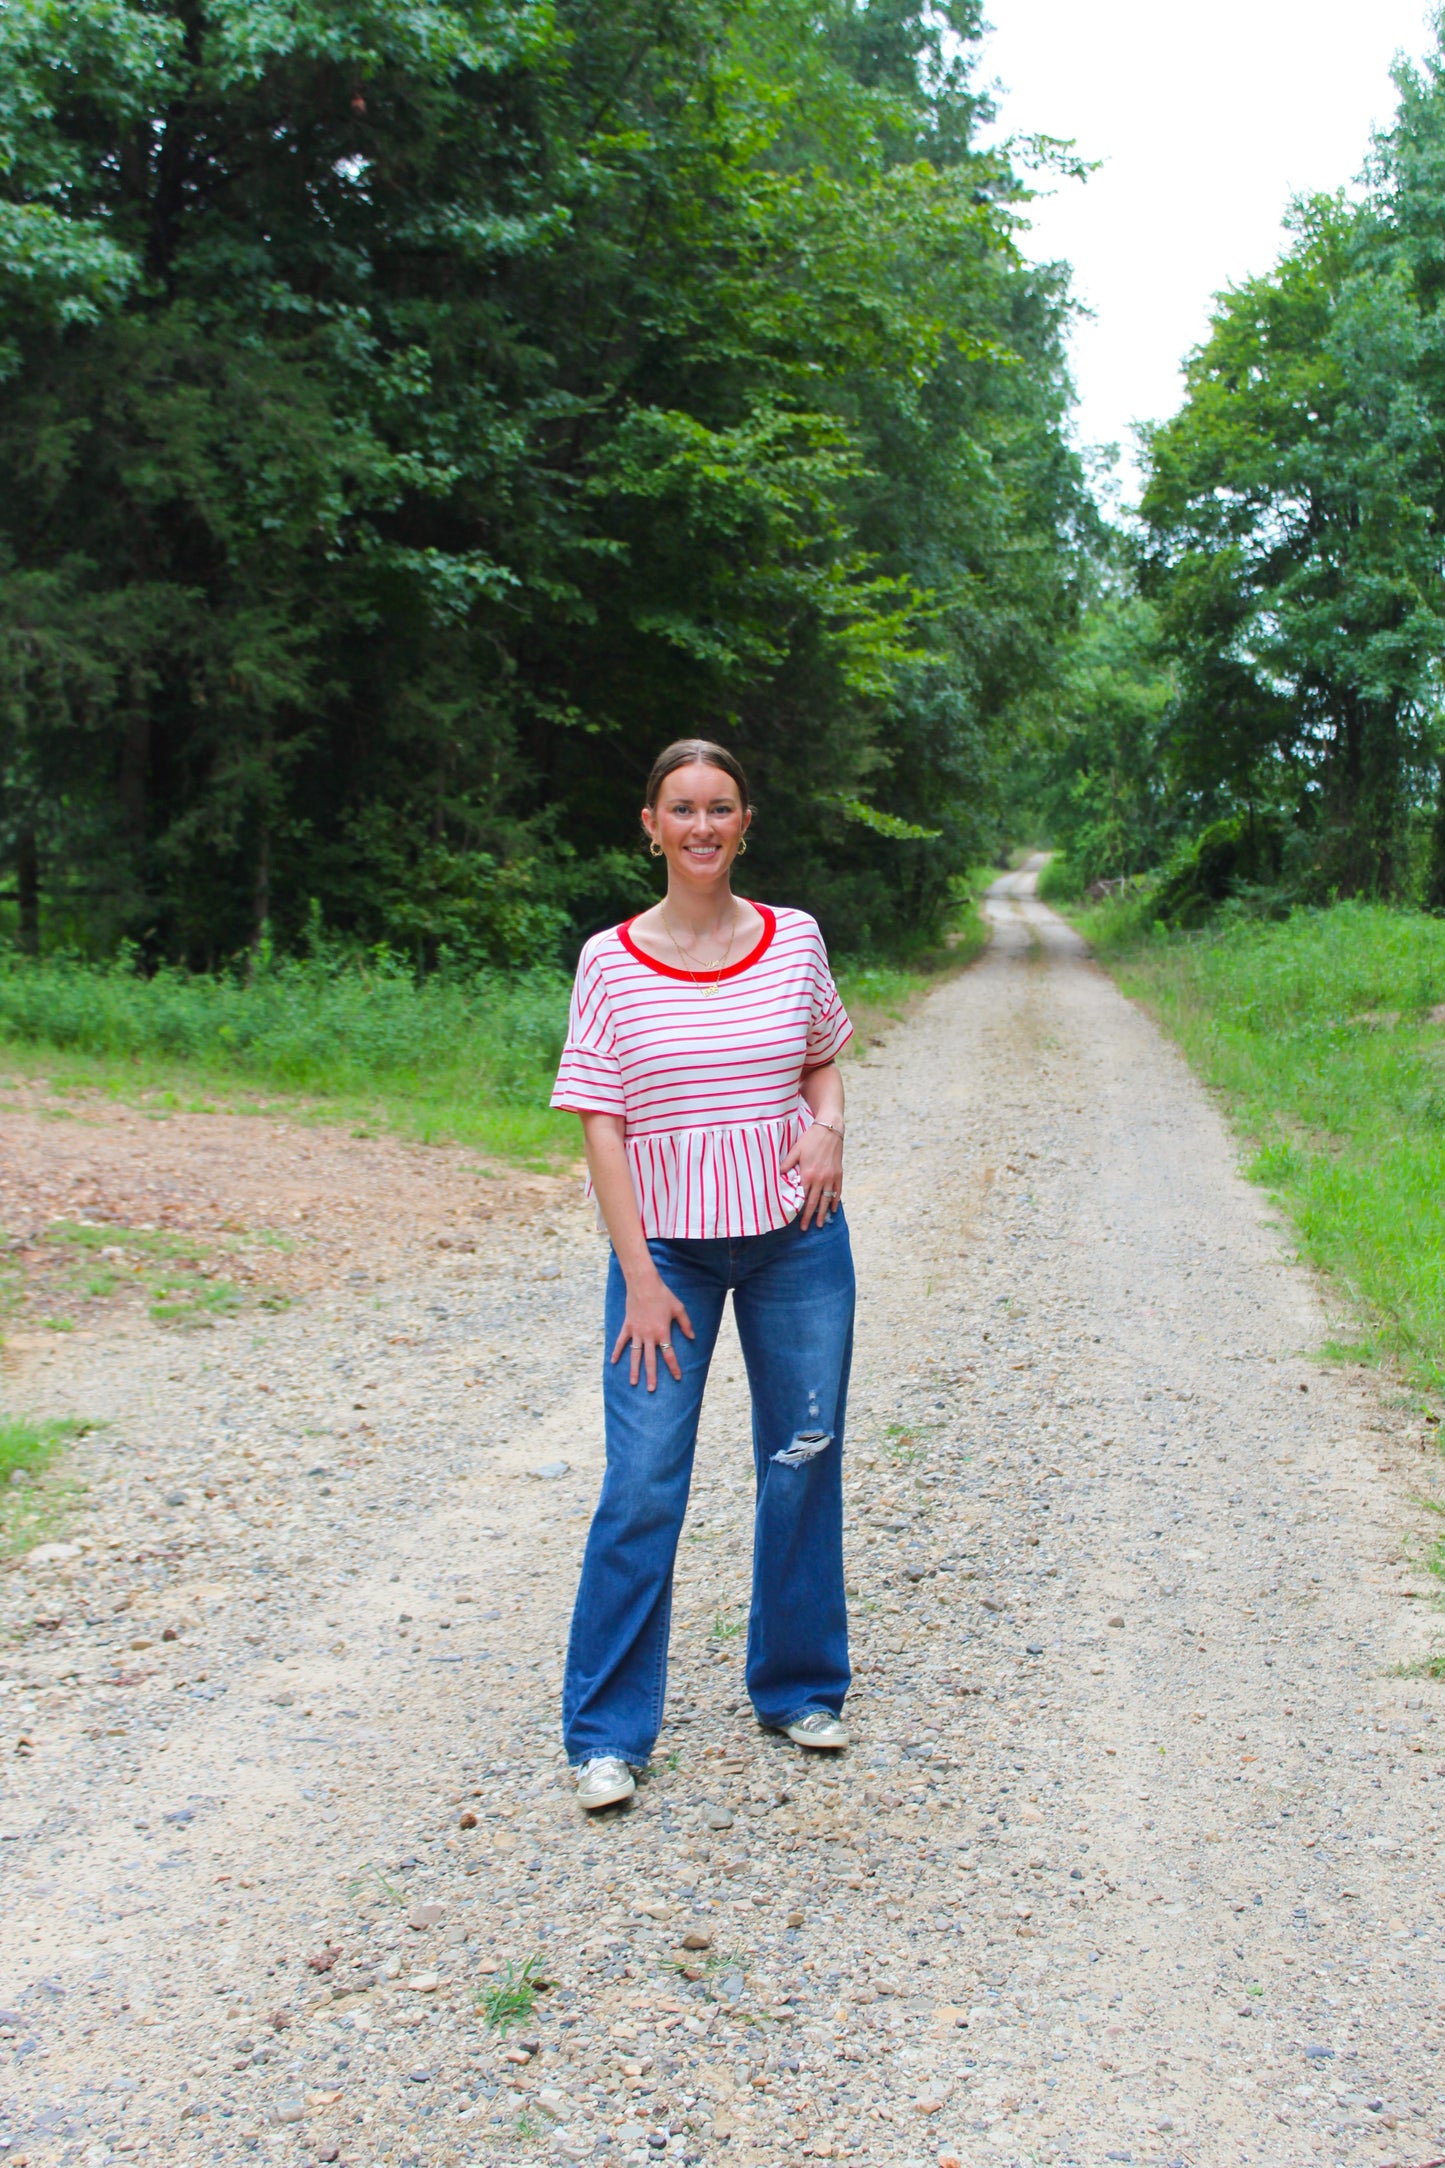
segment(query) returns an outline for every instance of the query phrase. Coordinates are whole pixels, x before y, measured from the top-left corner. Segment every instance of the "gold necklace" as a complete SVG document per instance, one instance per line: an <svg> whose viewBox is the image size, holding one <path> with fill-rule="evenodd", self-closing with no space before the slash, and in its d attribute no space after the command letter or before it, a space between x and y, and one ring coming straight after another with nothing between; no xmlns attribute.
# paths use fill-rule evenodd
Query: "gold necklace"
<svg viewBox="0 0 1445 2168"><path fill-rule="evenodd" d="M726 968L735 938L739 914L734 898L733 918L727 945L722 958L716 967L716 976L711 985L705 985L697 975L684 966L685 974L703 995L715 995L720 989L721 978ZM665 929L679 957L695 956L695 951L685 950L678 939L667 916L665 904L660 902L659 909ZM703 966L704 970L711 970L714 966Z"/></svg>

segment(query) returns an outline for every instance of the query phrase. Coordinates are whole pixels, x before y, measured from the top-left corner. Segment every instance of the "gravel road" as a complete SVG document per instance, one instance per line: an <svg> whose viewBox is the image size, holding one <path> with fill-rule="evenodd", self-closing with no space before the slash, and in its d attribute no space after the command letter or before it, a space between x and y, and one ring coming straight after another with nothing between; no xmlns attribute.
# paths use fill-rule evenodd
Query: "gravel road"
<svg viewBox="0 0 1445 2168"><path fill-rule="evenodd" d="M1409 1671L1437 1641L1423 1497L1445 1503L1441 1457L1405 1394L1318 1354L1331 1323L1198 1084L1033 893L1032 872L997 884L989 953L850 1069L849 1193L863 1302L849 1474L855 1748L838 1766L759 1734L739 1696L751 1469L736 1341L721 1344L679 1571L668 1726L633 1810L583 1823L555 1740L560 1661L576 1565L599 1470L600 1246L572 1182L525 1184L499 1212L470 1156L308 1133L311 1221L347 1205L346 1260L284 1313L250 1312L182 1337L136 1317L11 1346L6 1405L102 1422L72 1457L84 1488L61 1545L0 1576L0 2164L331 2160L372 2165L688 2160L782 2168L804 2159L889 2163L1423 2163L1445 2152L1441 2070L1445 1688ZM190 1117L213 1199L263 1194L284 1127ZM129 1174L179 1130L126 1131Z"/></svg>

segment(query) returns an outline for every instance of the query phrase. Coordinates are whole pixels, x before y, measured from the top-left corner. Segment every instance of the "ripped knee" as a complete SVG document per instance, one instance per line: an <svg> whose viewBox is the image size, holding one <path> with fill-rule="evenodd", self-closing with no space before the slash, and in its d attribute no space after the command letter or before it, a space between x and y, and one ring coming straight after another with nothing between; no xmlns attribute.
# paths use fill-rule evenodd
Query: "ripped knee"
<svg viewBox="0 0 1445 2168"><path fill-rule="evenodd" d="M832 1441L832 1433L820 1431L801 1431L795 1434L790 1445L771 1456L773 1463L787 1467L798 1467L818 1456Z"/></svg>

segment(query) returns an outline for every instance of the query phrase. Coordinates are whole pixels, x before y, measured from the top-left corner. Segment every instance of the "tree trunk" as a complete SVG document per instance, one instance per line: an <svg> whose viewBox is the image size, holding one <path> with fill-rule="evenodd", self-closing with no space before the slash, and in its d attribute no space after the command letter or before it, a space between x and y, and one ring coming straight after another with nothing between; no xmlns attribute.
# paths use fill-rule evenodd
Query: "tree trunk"
<svg viewBox="0 0 1445 2168"><path fill-rule="evenodd" d="M18 943L22 951L32 956L38 956L40 948L40 880L38 843L34 826L25 826L19 833L16 849L18 902L19 906Z"/></svg>
<svg viewBox="0 0 1445 2168"><path fill-rule="evenodd" d="M1424 907L1431 912L1445 913L1445 754L1437 758L1437 786L1430 859L1427 871L1423 901Z"/></svg>
<svg viewBox="0 0 1445 2168"><path fill-rule="evenodd" d="M263 820L258 840L253 895L253 933L251 947L252 967L253 971L268 929L271 905L271 832L269 820Z"/></svg>

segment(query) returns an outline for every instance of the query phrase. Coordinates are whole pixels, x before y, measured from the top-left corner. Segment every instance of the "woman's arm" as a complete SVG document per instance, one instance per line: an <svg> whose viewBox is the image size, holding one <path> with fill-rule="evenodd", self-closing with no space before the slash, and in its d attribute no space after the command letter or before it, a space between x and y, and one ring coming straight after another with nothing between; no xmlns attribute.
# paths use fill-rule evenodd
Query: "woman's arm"
<svg viewBox="0 0 1445 2168"><path fill-rule="evenodd" d="M821 1226L837 1208L842 1189L844 1102L843 1081L836 1062L828 1062L803 1075L801 1093L815 1120L781 1164L784 1172L796 1167L806 1187L800 1225L806 1230L812 1219Z"/></svg>
<svg viewBox="0 0 1445 2168"><path fill-rule="evenodd" d="M581 1114L591 1183L627 1285L627 1305L623 1326L610 1359L615 1364L626 1345L631 1344L630 1383L635 1385L644 1366L648 1392L656 1390L658 1353L676 1380L681 1381L681 1370L670 1342L674 1319L689 1340L695 1336L686 1310L660 1276L644 1235L625 1148L625 1119L599 1112Z"/></svg>

